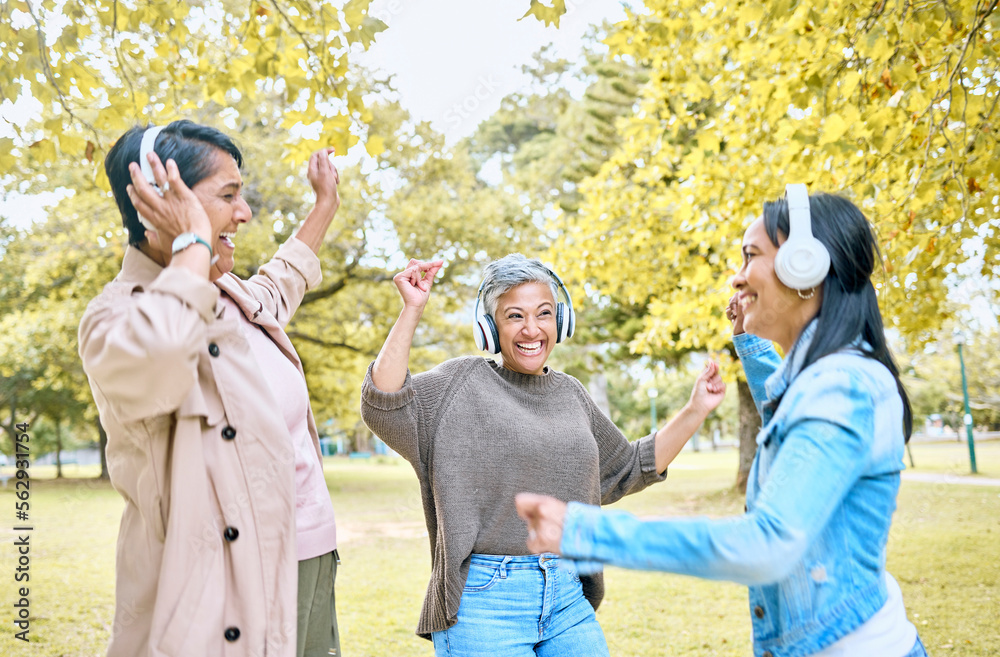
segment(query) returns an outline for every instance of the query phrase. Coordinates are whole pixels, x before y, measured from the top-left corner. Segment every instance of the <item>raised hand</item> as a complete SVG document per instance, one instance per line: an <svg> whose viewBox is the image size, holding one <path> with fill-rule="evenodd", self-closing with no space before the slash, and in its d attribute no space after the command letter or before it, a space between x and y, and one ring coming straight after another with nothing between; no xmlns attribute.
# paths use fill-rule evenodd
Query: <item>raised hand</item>
<svg viewBox="0 0 1000 657"><path fill-rule="evenodd" d="M731 320L733 327L733 335L739 335L744 333L743 324L743 314L742 309L739 303L739 293L735 293L730 299L727 305L726 312L727 319Z"/></svg>
<svg viewBox="0 0 1000 657"><path fill-rule="evenodd" d="M389 334L372 368L372 381L378 389L387 392L395 392L400 390L404 384L407 373L409 354L413 338L436 275L443 265L443 260L424 262L411 259L407 267L392 278L404 302L404 308Z"/></svg>
<svg viewBox="0 0 1000 657"><path fill-rule="evenodd" d="M438 260L431 262L427 262L411 259L405 269L394 276L393 281L399 291L404 303L404 308L422 311L428 300L435 277L443 266L443 260Z"/></svg>
<svg viewBox="0 0 1000 657"><path fill-rule="evenodd" d="M719 366L715 361L707 361L703 370L697 378L693 387L689 403L691 407L699 412L702 416L706 416L720 404L725 396L726 385L721 377Z"/></svg>
<svg viewBox="0 0 1000 657"><path fill-rule="evenodd" d="M127 193L137 212L152 224L156 230L146 230L146 238L155 250L170 253L172 243L175 237L186 232L194 232L210 243L214 240L211 224L201 202L192 190L184 183L174 160L168 159L165 168L156 153L151 151L148 158L157 184L162 192L162 197L146 179L137 163L130 163L129 168L132 184L127 187Z"/></svg>
<svg viewBox="0 0 1000 657"><path fill-rule="evenodd" d="M326 147L313 152L308 162L307 177L316 195L316 206L325 210L332 215L336 212L340 205L339 189L340 179L339 172L329 159L335 152L334 147Z"/></svg>

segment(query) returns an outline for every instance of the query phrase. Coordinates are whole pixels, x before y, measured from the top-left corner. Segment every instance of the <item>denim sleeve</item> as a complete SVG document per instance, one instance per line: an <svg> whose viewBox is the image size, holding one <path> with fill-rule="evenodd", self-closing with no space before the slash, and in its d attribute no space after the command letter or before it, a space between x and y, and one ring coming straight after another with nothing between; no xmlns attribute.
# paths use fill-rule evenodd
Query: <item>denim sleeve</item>
<svg viewBox="0 0 1000 657"><path fill-rule="evenodd" d="M775 372L781 364L782 360L774 348L772 342L750 334L744 333L733 336L733 343L744 370L759 415L763 417L762 408L766 400L765 383L770 375Z"/></svg>
<svg viewBox="0 0 1000 657"><path fill-rule="evenodd" d="M748 585L761 585L780 581L793 570L867 465L872 444L873 412L870 394L854 385L845 374L818 377L809 394L798 400L810 410L792 421L753 510L744 516L716 520L700 518L656 521L643 521L629 514L571 502L567 511L560 548L566 557L584 562L600 562L628 568L665 571L711 579L728 580Z"/></svg>

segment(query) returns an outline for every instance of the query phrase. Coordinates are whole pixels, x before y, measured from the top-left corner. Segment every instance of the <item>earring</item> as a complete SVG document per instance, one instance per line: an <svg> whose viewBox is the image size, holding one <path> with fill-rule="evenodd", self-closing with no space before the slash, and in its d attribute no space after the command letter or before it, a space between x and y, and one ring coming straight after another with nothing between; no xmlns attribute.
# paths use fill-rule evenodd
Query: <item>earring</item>
<svg viewBox="0 0 1000 657"><path fill-rule="evenodd" d="M813 298L815 294L815 287L809 289L808 295L804 295L802 290L796 290L797 293L800 299L807 300Z"/></svg>

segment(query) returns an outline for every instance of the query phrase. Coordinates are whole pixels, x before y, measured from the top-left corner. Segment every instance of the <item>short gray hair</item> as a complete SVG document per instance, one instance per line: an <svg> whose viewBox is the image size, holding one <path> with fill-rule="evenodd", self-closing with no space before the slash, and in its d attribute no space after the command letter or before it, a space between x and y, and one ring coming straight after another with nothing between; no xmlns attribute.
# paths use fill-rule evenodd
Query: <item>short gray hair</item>
<svg viewBox="0 0 1000 657"><path fill-rule="evenodd" d="M554 301L558 302L558 291L557 284L550 269L537 259L529 259L519 253L513 253L488 264L484 271L481 289L482 303L484 307L485 313L495 317L496 310L500 297L512 289L522 284L535 282L548 285L552 292Z"/></svg>

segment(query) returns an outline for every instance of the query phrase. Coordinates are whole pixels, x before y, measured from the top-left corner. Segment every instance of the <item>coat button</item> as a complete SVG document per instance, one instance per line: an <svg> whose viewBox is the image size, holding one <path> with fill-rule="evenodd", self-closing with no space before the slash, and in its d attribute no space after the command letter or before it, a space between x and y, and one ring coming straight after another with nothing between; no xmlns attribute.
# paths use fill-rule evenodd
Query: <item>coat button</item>
<svg viewBox="0 0 1000 657"><path fill-rule="evenodd" d="M763 619L765 615L764 609L760 606L755 606L753 612L757 619Z"/></svg>
<svg viewBox="0 0 1000 657"><path fill-rule="evenodd" d="M773 654L769 651L765 651L762 655L762 657L773 657Z"/></svg>
<svg viewBox="0 0 1000 657"><path fill-rule="evenodd" d="M218 357L220 352L218 345L215 342L210 343L208 348L210 355L214 357ZM237 632L238 634L238 629Z"/></svg>
<svg viewBox="0 0 1000 657"><path fill-rule="evenodd" d="M230 642L236 641L240 636L240 632L239 628L235 627L230 627L225 630L224 636L226 640Z"/></svg>
<svg viewBox="0 0 1000 657"><path fill-rule="evenodd" d="M225 540L230 542L234 541L239 537L239 531L234 527L230 526L225 528L224 533Z"/></svg>
<svg viewBox="0 0 1000 657"><path fill-rule="evenodd" d="M230 426L225 426L222 431L222 437L227 440L233 440L236 436L236 430Z"/></svg>

